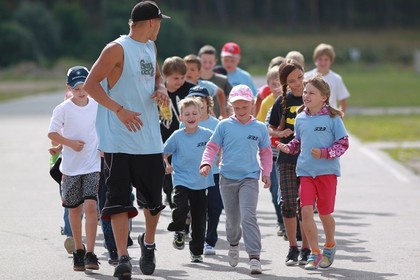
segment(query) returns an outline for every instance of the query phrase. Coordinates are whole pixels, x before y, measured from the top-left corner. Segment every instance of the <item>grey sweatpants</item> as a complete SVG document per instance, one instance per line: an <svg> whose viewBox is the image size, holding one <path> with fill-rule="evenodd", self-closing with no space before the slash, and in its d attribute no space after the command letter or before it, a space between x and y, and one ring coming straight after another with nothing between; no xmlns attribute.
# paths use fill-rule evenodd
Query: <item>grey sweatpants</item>
<svg viewBox="0 0 420 280"><path fill-rule="evenodd" d="M226 229L227 241L232 245L239 244L243 230L245 249L249 256L259 256L261 249L261 235L257 220L256 213L259 191L258 179L245 178L240 180L233 180L220 176L220 190L226 217Z"/></svg>

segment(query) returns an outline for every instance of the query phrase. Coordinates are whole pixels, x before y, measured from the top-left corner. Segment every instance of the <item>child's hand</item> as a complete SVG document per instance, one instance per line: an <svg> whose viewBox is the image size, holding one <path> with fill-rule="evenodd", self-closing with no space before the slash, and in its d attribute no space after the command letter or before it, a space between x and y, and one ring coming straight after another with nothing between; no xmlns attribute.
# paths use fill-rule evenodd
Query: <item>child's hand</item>
<svg viewBox="0 0 420 280"><path fill-rule="evenodd" d="M262 176L262 181L264 184L264 188L270 188L271 186L271 181L269 176Z"/></svg>
<svg viewBox="0 0 420 280"><path fill-rule="evenodd" d="M282 143L281 143L278 141L276 141L277 146L276 148L281 151L287 154L291 153L290 152L290 149L289 148L286 144Z"/></svg>
<svg viewBox="0 0 420 280"><path fill-rule="evenodd" d="M280 132L279 136L282 138L286 138L289 137L289 136L294 134L294 131L289 128L286 129Z"/></svg>
<svg viewBox="0 0 420 280"><path fill-rule="evenodd" d="M311 148L311 154L314 158L319 159L321 158L321 149L317 148L313 148L312 150Z"/></svg>
<svg viewBox="0 0 420 280"><path fill-rule="evenodd" d="M78 140L73 140L69 143L69 147L76 151L81 151L83 149L85 142Z"/></svg>
<svg viewBox="0 0 420 280"><path fill-rule="evenodd" d="M208 165L206 165L200 168L200 174L203 176L207 176L209 174L211 167Z"/></svg>

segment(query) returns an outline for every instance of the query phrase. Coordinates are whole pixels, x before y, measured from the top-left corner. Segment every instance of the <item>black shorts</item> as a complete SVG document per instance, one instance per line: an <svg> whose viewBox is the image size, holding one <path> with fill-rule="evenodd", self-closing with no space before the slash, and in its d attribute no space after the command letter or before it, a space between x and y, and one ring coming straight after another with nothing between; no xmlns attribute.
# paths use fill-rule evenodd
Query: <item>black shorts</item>
<svg viewBox="0 0 420 280"><path fill-rule="evenodd" d="M133 186L136 190L136 195L139 206L150 210L158 208L162 206L162 189L165 171L162 154L135 155L120 153L104 153L105 167L109 170L109 174L106 178L107 192L105 205L101 214L102 219L110 219L111 215L127 212L130 219L138 214L137 209L132 204L130 198Z"/></svg>

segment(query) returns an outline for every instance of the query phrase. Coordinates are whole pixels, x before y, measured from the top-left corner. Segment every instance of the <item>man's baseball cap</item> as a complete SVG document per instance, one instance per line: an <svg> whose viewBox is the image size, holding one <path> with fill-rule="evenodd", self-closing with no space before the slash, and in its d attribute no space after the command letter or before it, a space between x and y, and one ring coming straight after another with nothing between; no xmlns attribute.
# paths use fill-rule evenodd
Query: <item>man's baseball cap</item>
<svg viewBox="0 0 420 280"><path fill-rule="evenodd" d="M191 88L190 88L187 96L190 97L205 97L209 96L209 93L207 89L203 87L199 86L195 86Z"/></svg>
<svg viewBox="0 0 420 280"><path fill-rule="evenodd" d="M158 18L164 19L165 18L170 18L170 17L163 14L162 13L156 3L152 1L146 0L147 1L142 1L136 4L133 8L131 14L131 19L133 22L140 21L148 20Z"/></svg>
<svg viewBox="0 0 420 280"><path fill-rule="evenodd" d="M241 84L233 87L229 95L229 102L232 103L238 100L253 101L254 99L253 92L247 85Z"/></svg>
<svg viewBox="0 0 420 280"><path fill-rule="evenodd" d="M67 83L71 88L75 88L77 85L82 84L84 83L89 73L89 71L86 67L82 66L73 66L75 67L70 68L67 73Z"/></svg>
<svg viewBox="0 0 420 280"><path fill-rule="evenodd" d="M222 49L221 54L222 57L230 56L235 57L239 57L241 52L240 49L239 45L233 42L229 42L225 44Z"/></svg>

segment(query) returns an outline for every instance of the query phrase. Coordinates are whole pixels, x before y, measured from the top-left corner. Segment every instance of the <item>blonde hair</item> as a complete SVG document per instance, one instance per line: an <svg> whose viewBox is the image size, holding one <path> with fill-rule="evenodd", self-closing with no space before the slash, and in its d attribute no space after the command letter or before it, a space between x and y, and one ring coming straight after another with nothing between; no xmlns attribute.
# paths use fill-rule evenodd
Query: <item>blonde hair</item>
<svg viewBox="0 0 420 280"><path fill-rule="evenodd" d="M299 63L304 67L304 65L305 63L303 54L298 51L292 51L288 52L285 58L288 59L293 59L297 61Z"/></svg>
<svg viewBox="0 0 420 280"><path fill-rule="evenodd" d="M335 52L333 46L328 44L322 43L321 42L314 50L313 54L313 58L314 62L318 57L325 55L329 57L331 61L331 63L334 61L335 57Z"/></svg>
<svg viewBox="0 0 420 280"><path fill-rule="evenodd" d="M181 57L177 56L173 56L165 59L163 64L162 67L162 72L164 76L169 76L175 73L178 73L182 75L185 75L187 71L187 66L185 62Z"/></svg>
<svg viewBox="0 0 420 280"><path fill-rule="evenodd" d="M323 80L321 76L314 76L308 80L304 81L304 85L310 84L320 91L321 95L326 97L326 99L325 103L327 107L330 117L334 117L338 116L343 117L344 113L340 110L338 110L330 106L329 101L330 96L331 92L328 83ZM297 113L299 113L303 111L305 107L304 105L303 105L298 108Z"/></svg>
<svg viewBox="0 0 420 280"><path fill-rule="evenodd" d="M269 64L268 69L269 70L273 67L277 65L278 66L284 62L285 58L281 56L277 56L273 58L272 58Z"/></svg>
<svg viewBox="0 0 420 280"><path fill-rule="evenodd" d="M178 107L181 114L182 114L185 109L186 108L192 106L196 107L200 114L201 114L202 101L197 98L193 97L186 97L178 102Z"/></svg>
<svg viewBox="0 0 420 280"><path fill-rule="evenodd" d="M270 80L271 81L275 79L279 79L279 65L276 65L274 66L268 70L268 71L266 75L267 82L268 84Z"/></svg>

